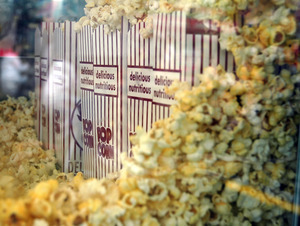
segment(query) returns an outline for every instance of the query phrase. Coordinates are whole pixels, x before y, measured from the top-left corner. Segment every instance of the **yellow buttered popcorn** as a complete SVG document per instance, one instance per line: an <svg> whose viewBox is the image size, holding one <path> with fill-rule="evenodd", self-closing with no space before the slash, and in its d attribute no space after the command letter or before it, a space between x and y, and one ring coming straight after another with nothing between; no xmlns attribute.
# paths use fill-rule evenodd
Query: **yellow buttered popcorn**
<svg viewBox="0 0 300 226"><path fill-rule="evenodd" d="M29 196L33 198L45 199L49 199L49 198L52 193L58 186L58 182L55 180L51 180L43 182L42 182L37 185L34 189L30 191Z"/></svg>
<svg viewBox="0 0 300 226"><path fill-rule="evenodd" d="M33 132L33 107L22 98L18 100L12 98L0 103L0 170L0 224L57 225L241 225L246 226L254 224L268 225L285 224L286 214L294 209L292 203L294 189L297 127L299 123L299 74L294 67L297 60L291 50L290 43L295 46L295 17L290 13L296 4L292 1L229 1L225 0L207 1L164 1L101 1L87 0L86 17L81 19L76 26L106 24L106 32L119 27L121 15L127 17L132 24L148 18L149 13L182 10L193 13L196 18L208 18L219 19L222 32L220 36L220 46L233 53L237 69L235 73L228 73L221 66L205 68L199 78L200 84L192 88L186 83L176 81L166 89L168 94L173 94L177 102L172 108L170 117L154 123L148 133L138 127L136 135L131 137L133 157L123 153L122 158L123 169L119 173L117 179L84 179L83 174L79 173L75 176L62 173L55 169L54 152L42 149ZM244 9L245 25L242 29L234 25L234 15ZM16 198L14 192L18 186L25 190ZM280 70L277 65L287 69Z"/></svg>
<svg viewBox="0 0 300 226"><path fill-rule="evenodd" d="M34 216L34 217L39 218L43 218L47 219L51 216L53 209L52 205L47 200L38 198L34 198L30 204L30 212L32 212Z"/></svg>
<svg viewBox="0 0 300 226"><path fill-rule="evenodd" d="M167 195L168 193L167 186L163 183L157 180L151 179L139 179L141 180L137 181L137 184L140 190L141 190L148 195L149 199L149 200L156 201L160 201L164 199Z"/></svg>

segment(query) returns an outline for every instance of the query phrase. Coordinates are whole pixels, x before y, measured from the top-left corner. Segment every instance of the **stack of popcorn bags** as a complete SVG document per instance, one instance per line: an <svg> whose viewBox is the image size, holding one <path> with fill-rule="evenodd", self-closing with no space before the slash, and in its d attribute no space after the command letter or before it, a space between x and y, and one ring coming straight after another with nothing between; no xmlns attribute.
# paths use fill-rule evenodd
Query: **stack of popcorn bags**
<svg viewBox="0 0 300 226"><path fill-rule="evenodd" d="M104 25L97 26L93 32L91 26L84 26L81 32L81 43L84 49L81 65L82 79L83 109L87 117L83 116L84 128L84 167L89 167L84 175L102 178L121 169L120 154L126 152L128 156L132 156L130 136L135 134L137 126L143 127L146 131L150 130L153 123L159 120L170 116L170 106L176 103L174 96L166 93L164 89L176 80L185 81L192 85L200 84L196 74L203 72L205 67L221 64L231 72L234 67L233 56L226 51L221 50L218 40L219 33L216 27L212 28L213 24L209 22L205 24L187 18L184 12L177 12L170 14L159 14L153 17L153 37L143 38L140 33L146 28L146 22L141 22L128 28L128 21L122 18L121 29L106 34ZM94 83L91 78L92 64ZM199 27L195 32L194 26ZM85 59L85 55L91 57ZM212 53L218 54L215 57Z"/></svg>
<svg viewBox="0 0 300 226"><path fill-rule="evenodd" d="M297 1L290 0L232 1L101 1L87 0L86 15L77 23L51 24L35 34L41 45L36 44L36 61L40 58L40 74L35 74L39 85L36 101L41 110L35 111L41 125L35 127L46 148L55 148L57 161L65 174L53 173L53 179L41 182L17 199L2 197L0 201L0 220L3 224L58 225L298 225L298 204L297 143L298 127L300 120L300 78L298 58L299 40L296 35L297 23L294 13L297 9ZM73 178L70 173L82 171ZM53 89L52 95L42 94Z"/></svg>
<svg viewBox="0 0 300 226"><path fill-rule="evenodd" d="M41 29L41 45L39 49L41 55L40 57L41 67L40 77L36 75L36 114L38 117L36 121L36 130L43 144L45 149L54 149L57 159L58 165L62 172L71 172L76 173L83 170L82 161L82 138L81 99L79 71L80 51L79 42L80 35L74 31L75 22L67 21L63 23L43 22ZM35 40L40 40L37 36ZM36 53L38 56L38 49ZM39 33L37 30L36 35Z"/></svg>

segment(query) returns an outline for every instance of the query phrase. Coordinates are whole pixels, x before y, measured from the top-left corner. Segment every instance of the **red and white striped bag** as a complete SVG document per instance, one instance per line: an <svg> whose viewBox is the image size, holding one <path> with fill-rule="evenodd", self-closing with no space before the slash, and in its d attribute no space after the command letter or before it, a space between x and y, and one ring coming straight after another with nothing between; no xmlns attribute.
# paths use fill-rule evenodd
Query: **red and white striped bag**
<svg viewBox="0 0 300 226"><path fill-rule="evenodd" d="M127 128L128 133L127 142L128 154L131 155L130 148L131 150L130 136L135 134L135 130L137 126L142 126L147 132L151 127L151 114L148 114L151 112L153 99L153 64L151 54L153 51L153 37L144 39L140 34L140 30L145 28L146 24L142 22L132 26L128 32L127 53L127 94L128 98L127 109L127 123L128 121Z"/></svg>
<svg viewBox="0 0 300 226"><path fill-rule="evenodd" d="M93 32L91 26L84 26L80 34L80 72L81 96L82 100L81 107L82 125L83 143L83 171L85 176L90 177L96 177L96 152L94 138L95 140L94 119L94 74L93 65L94 61Z"/></svg>
<svg viewBox="0 0 300 226"><path fill-rule="evenodd" d="M40 127L41 129L40 114L40 101L41 103L40 96L41 98L40 92L41 86L40 88L41 83L40 76L40 68L41 56L40 58L41 52L41 46L42 44L41 33L38 27L35 32L35 44L34 51L35 55L34 62L34 66L35 86L35 131L38 139L40 140L41 138Z"/></svg>
<svg viewBox="0 0 300 226"><path fill-rule="evenodd" d="M125 126L127 125L127 119L124 114L127 106L126 92L126 69L127 53L126 49L128 25L128 21L122 18L122 23L121 30L106 34L103 25L95 29L93 38L94 42L94 123L96 162L95 169L96 177L100 178L105 177L110 173L118 171L121 169L120 154L127 151L126 145L127 131ZM87 161L85 164L89 164Z"/></svg>
<svg viewBox="0 0 300 226"><path fill-rule="evenodd" d="M154 65L154 92L152 114L152 122L170 116L170 110L169 106L175 103L174 98L166 94L164 90L164 86L170 86L174 80L186 81L193 86L199 83L199 79L196 75L202 73L204 68L210 66L216 66L221 63L227 71L233 71L234 65L233 56L220 48L218 41L220 31L209 21L198 21L194 19L187 18L184 12L176 12L169 14L159 14L154 17L153 25L154 29L153 35L154 51L153 57Z"/></svg>
<svg viewBox="0 0 300 226"><path fill-rule="evenodd" d="M40 138L45 148L50 149L55 148L56 153L60 166L64 172L77 172L82 171L82 138L81 105L81 100L79 74L79 36L74 29L75 22L67 21L63 23L42 22L42 44L40 69L40 90L39 94L40 104L40 120L41 124L40 133Z"/></svg>
<svg viewBox="0 0 300 226"><path fill-rule="evenodd" d="M64 96L64 83L65 85L64 68L65 64L64 57L64 47L65 43L64 34L61 28L56 28L53 34L53 43L52 47L53 57L53 68L51 76L52 82L52 93L53 103L52 107L53 115L53 127L51 127L53 135L53 146L55 153L59 165L63 168L65 156L64 155L64 132L65 128L63 118L64 120L64 107L65 103Z"/></svg>
<svg viewBox="0 0 300 226"><path fill-rule="evenodd" d="M41 124L40 133L40 139L43 143L44 148L49 149L53 149L53 136L52 132L53 122L53 110L52 105L53 107L52 84L52 72L53 68L52 63L52 57L53 53L52 49L53 45L53 37L55 26L59 26L57 23L49 22L42 22L42 39L40 68L40 94L39 92L40 98L40 120Z"/></svg>
<svg viewBox="0 0 300 226"><path fill-rule="evenodd" d="M40 114L40 138L43 143L44 148L48 149L49 147L49 82L49 38L48 31L43 28L42 31L42 45L40 63L40 93L39 91L40 98L39 96L40 102L40 110L39 108Z"/></svg>
<svg viewBox="0 0 300 226"><path fill-rule="evenodd" d="M219 33L217 29L212 27L210 22L200 22L187 18L183 12L175 12L171 14L159 14L154 17L153 26L153 37L144 40L139 33L145 26L144 22L137 24L128 29L128 23L123 20L123 26L121 31L105 34L103 25L96 28L93 34L91 28L84 29L82 44L86 55L93 53L94 58L82 59L84 67L94 71L94 80L88 75L81 75L82 82L88 81L89 76L94 84L87 87L82 83L82 89L87 89L83 102L83 111L89 111L82 114L89 115L83 127L85 140L93 149L88 149L84 153L84 161L85 175L89 177L96 177L101 178L112 172L120 170L122 166L120 162L120 153L125 152L130 156L130 135L134 134L137 126L142 126L147 132L151 127L153 122L170 116L170 105L176 103L173 97L166 94L164 90L165 86L170 86L174 80L186 81L193 85L198 84L199 80L196 75L202 73L205 67L221 64L228 70L233 70L234 66L233 57L221 49L218 43ZM206 29L198 29L202 26ZM93 61L93 68L90 62Z"/></svg>
<svg viewBox="0 0 300 226"><path fill-rule="evenodd" d="M63 165L64 172L73 172L75 173L83 171L83 166L82 162L83 154L82 141L83 143L82 134L81 102L80 75L80 34L74 31L75 22L66 21L63 28L65 41L64 46L64 76L65 80L64 85L64 111L63 115L64 117L63 121L64 127L64 155L65 159Z"/></svg>

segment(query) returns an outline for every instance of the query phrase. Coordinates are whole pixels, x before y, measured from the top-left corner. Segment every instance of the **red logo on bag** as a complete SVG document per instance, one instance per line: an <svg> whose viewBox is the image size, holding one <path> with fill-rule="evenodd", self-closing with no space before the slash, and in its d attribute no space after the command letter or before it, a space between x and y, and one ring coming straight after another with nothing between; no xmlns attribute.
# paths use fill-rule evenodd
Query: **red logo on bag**
<svg viewBox="0 0 300 226"><path fill-rule="evenodd" d="M72 112L71 119L71 132L74 139L76 143L76 144L80 149L82 151L83 136L82 133L82 122L81 105L81 101L78 101L75 106Z"/></svg>
<svg viewBox="0 0 300 226"><path fill-rule="evenodd" d="M89 148L93 148L94 146L93 138L94 140L94 138L92 134L93 130L93 128L92 121L87 119L83 119L82 122L83 120L83 130L84 136L83 141L85 146Z"/></svg>
<svg viewBox="0 0 300 226"><path fill-rule="evenodd" d="M110 128L101 127L97 127L97 132L98 150L98 155L104 158L109 159L113 159L114 157L114 151L113 147L110 143L110 142L112 139L112 132Z"/></svg>
<svg viewBox="0 0 300 226"><path fill-rule="evenodd" d="M42 126L45 127L46 127L46 108L44 104L42 104Z"/></svg>
<svg viewBox="0 0 300 226"><path fill-rule="evenodd" d="M55 133L60 134L61 131L60 126L61 122L60 118L61 119L60 115L60 111L56 109L54 111L54 129Z"/></svg>
<svg viewBox="0 0 300 226"><path fill-rule="evenodd" d="M217 24L216 24L211 20L204 20L200 21L196 19L192 18L188 18L187 21L186 30L187 34L205 34L218 35L220 32L220 30Z"/></svg>

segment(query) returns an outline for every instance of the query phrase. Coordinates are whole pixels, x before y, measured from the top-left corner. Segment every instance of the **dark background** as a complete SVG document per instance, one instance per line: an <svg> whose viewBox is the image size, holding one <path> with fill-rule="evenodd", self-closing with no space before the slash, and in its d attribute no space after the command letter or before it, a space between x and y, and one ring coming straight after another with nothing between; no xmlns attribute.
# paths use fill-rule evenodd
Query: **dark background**
<svg viewBox="0 0 300 226"><path fill-rule="evenodd" d="M77 21L84 15L83 9L85 4L85 0L0 0L0 100L7 98L7 95L14 96L27 96L29 91L34 91L34 34L37 27L40 27L42 21L47 21L62 22L66 20Z"/></svg>

